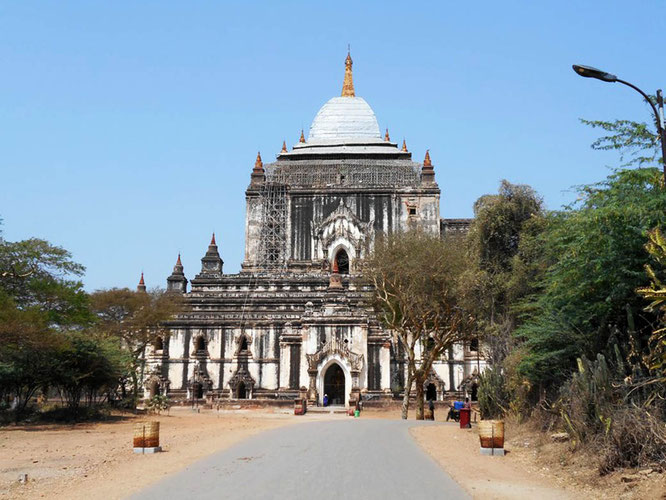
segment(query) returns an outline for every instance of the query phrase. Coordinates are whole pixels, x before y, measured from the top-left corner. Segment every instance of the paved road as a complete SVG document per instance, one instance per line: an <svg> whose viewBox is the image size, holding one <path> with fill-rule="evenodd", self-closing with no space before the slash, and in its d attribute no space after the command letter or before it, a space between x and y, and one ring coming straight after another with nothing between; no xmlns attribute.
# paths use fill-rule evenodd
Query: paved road
<svg viewBox="0 0 666 500"><path fill-rule="evenodd" d="M308 422L264 432L223 451L197 462L181 472L163 480L131 497L137 499L380 499L453 499L468 498L464 491L425 453L418 446L408 433L408 427L415 425L438 425L429 422L359 419Z"/></svg>

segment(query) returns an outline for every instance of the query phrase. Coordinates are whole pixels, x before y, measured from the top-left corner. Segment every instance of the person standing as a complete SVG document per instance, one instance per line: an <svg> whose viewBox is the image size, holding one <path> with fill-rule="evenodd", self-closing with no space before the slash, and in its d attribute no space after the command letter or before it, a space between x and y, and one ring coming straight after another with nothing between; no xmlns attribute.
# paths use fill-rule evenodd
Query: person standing
<svg viewBox="0 0 666 500"><path fill-rule="evenodd" d="M328 397L327 393L326 395L325 393L323 400L323 405L324 407L328 406L328 401L329 403Z"/></svg>
<svg viewBox="0 0 666 500"><path fill-rule="evenodd" d="M429 401L430 419L434 421L435 419L434 411L435 409L434 402L431 398Z"/></svg>

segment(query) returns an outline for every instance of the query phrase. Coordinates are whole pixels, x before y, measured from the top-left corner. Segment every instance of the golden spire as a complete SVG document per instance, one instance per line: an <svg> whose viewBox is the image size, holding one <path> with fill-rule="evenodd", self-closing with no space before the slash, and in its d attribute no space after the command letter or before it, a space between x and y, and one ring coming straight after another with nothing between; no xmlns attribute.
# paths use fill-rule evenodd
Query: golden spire
<svg viewBox="0 0 666 500"><path fill-rule="evenodd" d="M345 61L345 73L342 91L341 96L346 97L355 97L355 92L353 83L352 72L352 66L353 62L351 58L349 48L347 57Z"/></svg>
<svg viewBox="0 0 666 500"><path fill-rule="evenodd" d="M383 139L387 142L390 142L390 138L388 128L386 128L385 138Z"/></svg>
<svg viewBox="0 0 666 500"><path fill-rule="evenodd" d="M286 141L283 141L282 149L281 152L284 153L288 151L286 145Z"/></svg>
<svg viewBox="0 0 666 500"><path fill-rule="evenodd" d="M423 167L427 168L428 167L432 167L431 159L429 154L429 150L427 150L426 153L423 164Z"/></svg>
<svg viewBox="0 0 666 500"><path fill-rule="evenodd" d="M403 139L402 151L404 152L408 152L407 151L406 141Z"/></svg>
<svg viewBox="0 0 666 500"><path fill-rule="evenodd" d="M303 129L301 131L300 140L299 138L299 143L303 143L307 142L305 141Z"/></svg>

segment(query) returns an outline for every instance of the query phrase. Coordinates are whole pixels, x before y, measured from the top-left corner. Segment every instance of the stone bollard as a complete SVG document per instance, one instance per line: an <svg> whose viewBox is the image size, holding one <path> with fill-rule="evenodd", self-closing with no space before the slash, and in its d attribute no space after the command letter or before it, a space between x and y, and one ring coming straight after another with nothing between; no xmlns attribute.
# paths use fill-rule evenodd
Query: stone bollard
<svg viewBox="0 0 666 500"><path fill-rule="evenodd" d="M133 449L134 453L156 453L161 451L161 448L159 444L159 427L160 425L158 421L152 422L142 422L135 424L134 428L133 445Z"/></svg>

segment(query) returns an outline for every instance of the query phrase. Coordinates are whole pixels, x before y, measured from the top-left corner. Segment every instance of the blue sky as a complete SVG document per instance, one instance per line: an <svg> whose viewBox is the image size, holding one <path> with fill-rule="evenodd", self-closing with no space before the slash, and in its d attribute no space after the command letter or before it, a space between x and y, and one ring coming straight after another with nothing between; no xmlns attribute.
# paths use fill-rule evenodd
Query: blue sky
<svg viewBox="0 0 666 500"><path fill-rule="evenodd" d="M347 43L351 43L356 91L373 107L382 128L388 127L393 140L405 140L419 162L429 147L442 193L441 212L444 217L471 217L473 201L485 193L496 192L500 179L532 185L553 209L575 198L570 186L600 181L619 160L615 154L591 151L589 145L599 134L579 123L579 118L649 120L649 110L629 88L576 77L570 64L589 64L617 74L651 92L666 85L662 60L666 2L547 2L463 2L331 2L186 2L2 1L0 5L0 211L6 240L40 237L67 248L88 269L83 281L89 290L117 286L134 287L143 269L149 286L163 286L180 250L188 279L197 273L213 230L228 272L238 272L244 249L244 194L258 149L267 162L279 152L283 140L295 144L302 128L307 130L320 105L340 93Z"/></svg>

